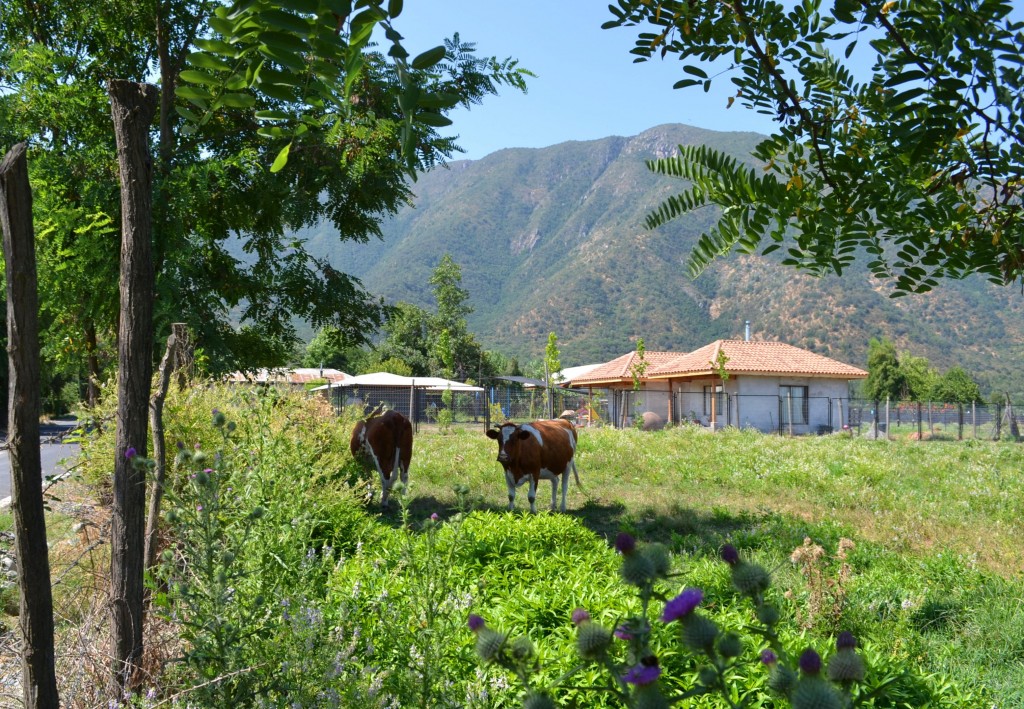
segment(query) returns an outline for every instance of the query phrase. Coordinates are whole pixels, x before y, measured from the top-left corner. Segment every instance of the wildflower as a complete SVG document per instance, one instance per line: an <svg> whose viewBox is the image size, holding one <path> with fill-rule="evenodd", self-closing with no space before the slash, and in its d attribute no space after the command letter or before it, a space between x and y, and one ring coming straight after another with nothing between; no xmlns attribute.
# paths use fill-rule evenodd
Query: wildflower
<svg viewBox="0 0 1024 709"><path fill-rule="evenodd" d="M736 548L730 544L725 544L721 549L720 553L722 560L731 566L736 566L740 561L739 554Z"/></svg>
<svg viewBox="0 0 1024 709"><path fill-rule="evenodd" d="M221 412L217 409L213 409L212 416L213 414L213 425L216 427L222 427L226 422L226 416Z"/></svg>
<svg viewBox="0 0 1024 709"><path fill-rule="evenodd" d="M626 624L622 624L617 627L614 631L614 636L619 639L627 641L634 639L634 636L630 628Z"/></svg>
<svg viewBox="0 0 1024 709"><path fill-rule="evenodd" d="M801 654L799 661L799 665L802 672L807 675L815 675L820 672L822 665L822 661L820 655L814 650L809 648Z"/></svg>
<svg viewBox="0 0 1024 709"><path fill-rule="evenodd" d="M202 512L203 510L204 509L202 504L197 504L196 507L196 511L198 512Z"/></svg>
<svg viewBox="0 0 1024 709"><path fill-rule="evenodd" d="M629 669L622 678L624 682L635 685L640 686L649 684L655 681L661 675L661 670L655 657L651 656L642 659L641 663Z"/></svg>
<svg viewBox="0 0 1024 709"><path fill-rule="evenodd" d="M624 555L629 555L635 550L636 542L634 538L629 534L625 532L620 532L617 536L615 542L615 549Z"/></svg>
<svg viewBox="0 0 1024 709"><path fill-rule="evenodd" d="M571 618L574 624L578 626L585 622L589 622L591 619L589 612L582 608L578 608L573 611Z"/></svg>
<svg viewBox="0 0 1024 709"><path fill-rule="evenodd" d="M439 516L436 512L431 514L430 519L432 522L436 522L439 520Z"/></svg>
<svg viewBox="0 0 1024 709"><path fill-rule="evenodd" d="M476 632L485 626L485 621L481 616L474 614L470 614L468 620L468 625L471 631Z"/></svg>
<svg viewBox="0 0 1024 709"><path fill-rule="evenodd" d="M135 447L130 447L125 451L124 455L127 460L130 460L137 456L137 451Z"/></svg>
<svg viewBox="0 0 1024 709"><path fill-rule="evenodd" d="M778 663L778 657L774 651L766 648L760 653L760 660L765 666L771 667Z"/></svg>
<svg viewBox="0 0 1024 709"><path fill-rule="evenodd" d="M577 651L584 660L599 660L603 658L611 641L611 632L605 628L592 622L585 622L579 626L577 638Z"/></svg>
<svg viewBox="0 0 1024 709"><path fill-rule="evenodd" d="M668 623L686 616L690 614L701 602L703 598L703 594L702 589L691 587L685 589L675 598L667 602L661 618L662 622Z"/></svg>
<svg viewBox="0 0 1024 709"><path fill-rule="evenodd" d="M837 638L836 643L837 650L851 649L855 649L857 645L856 637L849 631L842 631Z"/></svg>

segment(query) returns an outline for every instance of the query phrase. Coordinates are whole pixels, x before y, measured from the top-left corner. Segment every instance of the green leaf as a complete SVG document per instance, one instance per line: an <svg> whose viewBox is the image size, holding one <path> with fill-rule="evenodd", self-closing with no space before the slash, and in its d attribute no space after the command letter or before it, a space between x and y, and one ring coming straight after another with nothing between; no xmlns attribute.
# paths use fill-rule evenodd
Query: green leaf
<svg viewBox="0 0 1024 709"><path fill-rule="evenodd" d="M442 45L426 51L420 54L413 59L411 63L412 68L418 70L423 70L432 67L444 59L446 54L446 48Z"/></svg>
<svg viewBox="0 0 1024 709"><path fill-rule="evenodd" d="M254 113L254 117L259 120L288 120L292 117L289 113L279 110L261 110Z"/></svg>
<svg viewBox="0 0 1024 709"><path fill-rule="evenodd" d="M389 16L393 19L398 17L402 13L403 7L403 0L389 0L388 7L388 12Z"/></svg>
<svg viewBox="0 0 1024 709"><path fill-rule="evenodd" d="M183 70L179 75L180 80L191 84L210 85L216 85L220 82L216 78L205 72L192 70Z"/></svg>
<svg viewBox="0 0 1024 709"><path fill-rule="evenodd" d="M258 36L259 40L269 46L282 51L301 55L308 51L309 47L308 43L300 37L284 32L269 31L261 32Z"/></svg>
<svg viewBox="0 0 1024 709"><path fill-rule="evenodd" d="M175 95L186 100L210 100L214 97L210 92L200 87L188 85L190 86L179 86L175 88Z"/></svg>
<svg viewBox="0 0 1024 709"><path fill-rule="evenodd" d="M220 97L221 103L225 106L232 108L250 108L256 104L255 97L247 93L226 93Z"/></svg>
<svg viewBox="0 0 1024 709"><path fill-rule="evenodd" d="M276 173L285 167L288 161L290 150L292 144L290 142L282 148L275 159L270 169L270 173Z"/></svg>
<svg viewBox="0 0 1024 709"><path fill-rule="evenodd" d="M203 52L191 53L188 58L188 63L192 66L198 68L221 72L231 71L233 67L231 63L212 54Z"/></svg>
<svg viewBox="0 0 1024 709"><path fill-rule="evenodd" d="M234 46L222 40L210 39L200 39L195 42L197 47L207 52L209 52L234 59L237 55L237 51Z"/></svg>
<svg viewBox="0 0 1024 709"><path fill-rule="evenodd" d="M286 33L293 33L304 37L308 35L311 29L310 23L305 19L285 10L272 9L260 13L259 16L262 21L268 25Z"/></svg>
<svg viewBox="0 0 1024 709"><path fill-rule="evenodd" d="M452 120L438 113L427 111L420 111L415 114L414 120L418 122L433 127L444 127L452 124Z"/></svg>
<svg viewBox="0 0 1024 709"><path fill-rule="evenodd" d="M705 71L704 71L698 67L690 65L686 65L682 67L684 72L700 78L701 79L707 79L708 77Z"/></svg>

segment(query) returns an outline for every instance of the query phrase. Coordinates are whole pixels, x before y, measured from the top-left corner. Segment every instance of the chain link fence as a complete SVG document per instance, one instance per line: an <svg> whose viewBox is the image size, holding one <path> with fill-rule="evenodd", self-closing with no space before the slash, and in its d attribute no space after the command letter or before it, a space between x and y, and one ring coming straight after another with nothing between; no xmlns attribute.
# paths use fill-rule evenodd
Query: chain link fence
<svg viewBox="0 0 1024 709"><path fill-rule="evenodd" d="M607 415L596 400L592 402L586 392L558 389L551 390L549 398L547 390L539 388L526 389L502 382L501 384L487 384L475 391L451 390L450 401L445 401L445 391L415 386L382 386L336 387L326 390L336 414L357 417L367 416L387 410L394 410L409 418L416 430L449 426L486 428L510 420L518 423L564 415L579 426L602 425Z"/></svg>

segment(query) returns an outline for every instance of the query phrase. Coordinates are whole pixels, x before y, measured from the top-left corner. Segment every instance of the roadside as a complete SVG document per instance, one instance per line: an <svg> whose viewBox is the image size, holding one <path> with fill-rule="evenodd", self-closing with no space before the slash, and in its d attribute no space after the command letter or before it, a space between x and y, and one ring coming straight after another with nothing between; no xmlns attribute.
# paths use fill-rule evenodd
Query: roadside
<svg viewBox="0 0 1024 709"><path fill-rule="evenodd" d="M79 450L78 443L65 443L65 438L79 424L76 418L50 420L40 425L40 447L41 471L44 479L64 475L74 466L74 460ZM11 479L10 462L7 450L7 433L4 429L0 434L0 497L0 510L9 507L11 500Z"/></svg>

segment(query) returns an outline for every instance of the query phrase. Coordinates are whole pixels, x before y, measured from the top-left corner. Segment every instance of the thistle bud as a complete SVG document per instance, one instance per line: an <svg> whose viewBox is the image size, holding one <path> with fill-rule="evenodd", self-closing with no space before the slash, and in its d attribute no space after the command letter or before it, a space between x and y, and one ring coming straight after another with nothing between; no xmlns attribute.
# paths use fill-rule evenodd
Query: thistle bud
<svg viewBox="0 0 1024 709"><path fill-rule="evenodd" d="M778 609L774 606L769 604L760 604L756 610L756 616L759 621L765 625L771 627L778 623L780 616Z"/></svg>
<svg viewBox="0 0 1024 709"><path fill-rule="evenodd" d="M780 664L774 664L770 672L767 685L770 689L780 694L788 696L797 682L797 674L791 669Z"/></svg>
<svg viewBox="0 0 1024 709"><path fill-rule="evenodd" d="M192 461L198 464L203 464L206 460L207 456L202 450L196 450L192 455Z"/></svg>
<svg viewBox="0 0 1024 709"><path fill-rule="evenodd" d="M791 695L791 701L793 709L842 709L844 704L842 698L832 685L818 677L806 677L798 682Z"/></svg>
<svg viewBox="0 0 1024 709"><path fill-rule="evenodd" d="M663 544L655 542L645 546L642 551L643 555L651 562L656 576L664 578L668 573L670 569L671 561L667 547Z"/></svg>
<svg viewBox="0 0 1024 709"><path fill-rule="evenodd" d="M866 669L862 658L854 651L850 649L842 649L830 658L827 670L829 678L834 681L841 682L862 681L866 673Z"/></svg>
<svg viewBox="0 0 1024 709"><path fill-rule="evenodd" d="M534 692L530 692L525 698L523 702L523 709L555 709L556 705L550 697L543 693Z"/></svg>
<svg viewBox="0 0 1024 709"><path fill-rule="evenodd" d="M717 686L719 681L719 676L716 670L712 667L703 667L698 674L698 680L700 685L707 688L712 688Z"/></svg>
<svg viewBox="0 0 1024 709"><path fill-rule="evenodd" d="M221 560L225 567L229 566L232 564L236 557L235 553L229 550L225 550L221 556Z"/></svg>
<svg viewBox="0 0 1024 709"><path fill-rule="evenodd" d="M684 644L692 650L710 654L719 633L717 625L706 617L692 613L683 618L683 630L682 637Z"/></svg>
<svg viewBox="0 0 1024 709"><path fill-rule="evenodd" d="M513 658L520 662L527 662L535 656L535 649L531 640L525 636L519 636L512 641L510 647L510 653Z"/></svg>
<svg viewBox="0 0 1024 709"><path fill-rule="evenodd" d="M604 656L613 636L610 631L600 625L590 622L585 622L579 626L577 637L577 649L580 656L586 660L599 660Z"/></svg>
<svg viewBox="0 0 1024 709"><path fill-rule="evenodd" d="M223 413L216 409L213 409L213 425L218 428L224 426L226 422L226 417Z"/></svg>
<svg viewBox="0 0 1024 709"><path fill-rule="evenodd" d="M763 593L770 586L770 577L767 571L760 565L740 562L732 566L732 580L735 587L741 594L753 597Z"/></svg>
<svg viewBox="0 0 1024 709"><path fill-rule="evenodd" d="M495 660L500 653L506 641L506 635L484 627L477 631L476 648L476 652L484 662L489 662Z"/></svg>
<svg viewBox="0 0 1024 709"><path fill-rule="evenodd" d="M743 652L743 643L739 635L733 632L727 632L720 637L718 643L718 650L721 655L726 658L738 657Z"/></svg>
<svg viewBox="0 0 1024 709"><path fill-rule="evenodd" d="M250 516L254 519L259 519L263 517L265 513L265 508L258 505L251 511Z"/></svg>
<svg viewBox="0 0 1024 709"><path fill-rule="evenodd" d="M632 702L631 706L635 709L667 709L671 706L669 702L662 693L657 681L647 685L637 686L632 698Z"/></svg>
<svg viewBox="0 0 1024 709"><path fill-rule="evenodd" d="M643 586L651 581L655 578L655 566L647 556L640 554L630 553L624 554L620 572L621 576L626 583L636 586Z"/></svg>

